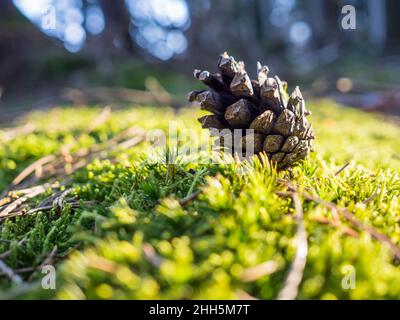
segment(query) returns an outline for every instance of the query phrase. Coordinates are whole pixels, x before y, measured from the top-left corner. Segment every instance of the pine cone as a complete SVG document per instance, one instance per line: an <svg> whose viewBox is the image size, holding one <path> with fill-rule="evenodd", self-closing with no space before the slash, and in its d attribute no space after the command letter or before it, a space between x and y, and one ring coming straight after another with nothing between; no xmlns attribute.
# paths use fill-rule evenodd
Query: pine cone
<svg viewBox="0 0 400 320"><path fill-rule="evenodd" d="M235 129L241 129L240 140L234 142L240 144L244 150L247 142L253 143L254 153L265 152L271 162L276 163L277 167L281 169L292 166L299 161L305 159L312 150L311 142L314 138L312 130L306 118L310 113L305 106L305 102L298 87L296 87L291 95L287 95L287 83L280 80L278 76L268 77L269 70L267 66L262 66L258 61L257 66L258 80L251 80L247 73L243 62L236 62L234 58L225 52L220 58L218 65L219 73L212 74L208 71L194 70L194 77L208 86L209 90L192 91L188 95L188 100L192 102L196 101L200 103L201 108L212 113L198 119L203 128L217 129L221 132L231 132ZM244 129L254 129L253 133L249 134L250 131ZM224 141L223 133L219 140Z"/></svg>

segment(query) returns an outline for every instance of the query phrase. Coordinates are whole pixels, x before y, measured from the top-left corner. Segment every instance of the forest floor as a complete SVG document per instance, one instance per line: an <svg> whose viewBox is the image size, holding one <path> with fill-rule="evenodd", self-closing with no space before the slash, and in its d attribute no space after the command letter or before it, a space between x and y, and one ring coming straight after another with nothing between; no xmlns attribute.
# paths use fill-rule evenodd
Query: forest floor
<svg viewBox="0 0 400 320"><path fill-rule="evenodd" d="M198 132L201 126L195 121L201 112L195 108L133 107L115 110L90 106L54 108L50 110L31 112L0 132L0 298L97 299L147 299L151 298L174 299L218 298L225 299L276 299L361 299L400 298L400 146L398 142L400 127L376 115L340 106L328 100L314 100L307 105L313 112L311 119L316 134L315 151L307 160L291 170L278 172L263 158L239 163L226 156L217 164L199 162L177 154L187 145L199 145L193 140L180 143L175 150L176 160L173 164L167 162L166 150L152 149L148 141L148 129L168 130L169 121L177 121L179 129L189 128ZM48 265L55 265L54 289L48 277Z"/></svg>

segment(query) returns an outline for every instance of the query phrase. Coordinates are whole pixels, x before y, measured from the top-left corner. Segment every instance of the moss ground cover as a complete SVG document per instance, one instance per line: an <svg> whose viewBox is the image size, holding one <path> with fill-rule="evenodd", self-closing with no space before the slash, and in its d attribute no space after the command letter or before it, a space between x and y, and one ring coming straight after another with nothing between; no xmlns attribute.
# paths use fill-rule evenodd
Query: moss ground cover
<svg viewBox="0 0 400 320"><path fill-rule="evenodd" d="M298 246L296 211L293 199L281 195L288 192L287 181L296 186L307 234L308 252L297 295L300 299L400 298L400 270L393 247L400 246L400 146L398 142L400 128L372 115L339 106L328 100L317 100L308 104L313 113L311 118L317 138L314 152L309 159L292 170L278 172L262 158L239 164L229 159L222 159L219 164L201 164L183 160L175 164L168 164L163 154L152 152L146 141L126 149L118 148L102 152L79 168L64 176L38 180L38 184L58 182L58 189L50 188L25 202L24 212L40 207L46 201L50 204L46 209L0 220L0 258L13 274L0 273L0 297L67 299L127 299L168 298L172 299L219 298L223 299L253 297L264 299L275 299L283 288ZM197 109L172 110L168 108L140 107L113 111L98 122L101 107L65 107L46 113L37 112L27 115L20 124L34 125L28 134L0 130L0 192L6 190L16 175L36 160L48 155L74 154L105 143L131 127L168 129L168 121L177 120L179 125L199 130ZM56 290L44 290L41 286L41 266L54 262L57 272ZM54 194L62 194L65 189L69 192L65 199L74 199L60 206L51 201ZM375 237L366 226L370 226L381 235L385 235L393 246ZM344 217L341 208L345 208L362 226L356 225ZM348 289L346 285L348 272L354 272L355 285ZM308 193L332 205L310 201Z"/></svg>

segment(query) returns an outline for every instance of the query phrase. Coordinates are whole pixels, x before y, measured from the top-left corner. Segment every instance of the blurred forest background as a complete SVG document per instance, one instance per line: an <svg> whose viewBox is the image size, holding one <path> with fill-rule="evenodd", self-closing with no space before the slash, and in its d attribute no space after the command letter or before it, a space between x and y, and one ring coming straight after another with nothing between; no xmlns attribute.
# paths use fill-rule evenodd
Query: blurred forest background
<svg viewBox="0 0 400 320"><path fill-rule="evenodd" d="M393 115L400 115L400 55L400 2L392 0L214 0L10 0L1 0L0 8L0 122L7 122L26 109L44 108L65 102L81 103L116 103L127 102L159 104L185 105L185 92L198 86L190 77L194 67L214 70L219 54L226 50L234 56L247 62L247 70L255 73L257 60L270 66L271 72L278 74L292 86L299 84L312 96L331 96L342 103L370 110L376 110ZM343 6L349 4L356 8L356 30L344 30L341 26Z"/></svg>

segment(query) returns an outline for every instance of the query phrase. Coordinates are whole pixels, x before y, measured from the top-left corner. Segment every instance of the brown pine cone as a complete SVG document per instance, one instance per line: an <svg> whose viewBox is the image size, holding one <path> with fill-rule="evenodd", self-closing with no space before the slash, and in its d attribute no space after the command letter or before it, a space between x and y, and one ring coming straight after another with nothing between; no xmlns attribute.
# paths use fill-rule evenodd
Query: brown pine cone
<svg viewBox="0 0 400 320"><path fill-rule="evenodd" d="M291 95L287 95L287 83L276 77L268 77L269 70L267 66L262 66L258 61L257 66L258 80L251 80L247 73L243 62L236 62L234 58L225 52L220 58L218 65L219 73L212 74L207 71L195 70L193 76L208 86L209 90L193 91L187 95L190 102L197 101L203 109L213 113L199 118L203 128L213 128L226 133L235 129L241 129L240 140L233 143L241 145L244 152L246 147L251 144L255 154L265 152L271 162L276 163L277 167L281 169L289 167L306 158L312 149L311 143L314 136L311 127L306 118L310 113L305 106L305 102L298 86ZM249 130L244 129L253 129L252 134ZM221 141L225 140L221 136Z"/></svg>

